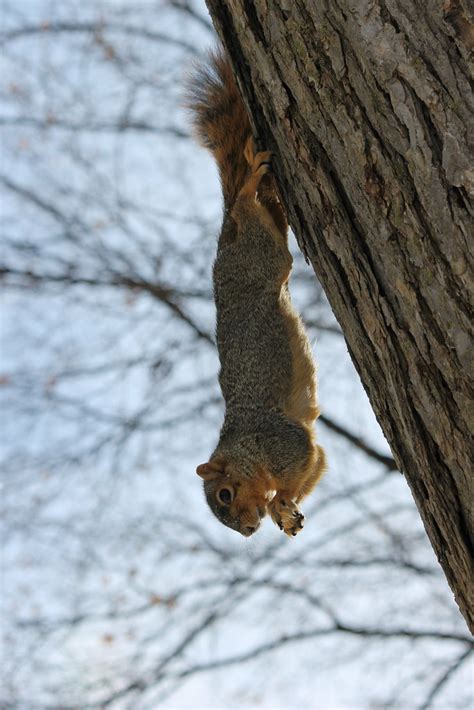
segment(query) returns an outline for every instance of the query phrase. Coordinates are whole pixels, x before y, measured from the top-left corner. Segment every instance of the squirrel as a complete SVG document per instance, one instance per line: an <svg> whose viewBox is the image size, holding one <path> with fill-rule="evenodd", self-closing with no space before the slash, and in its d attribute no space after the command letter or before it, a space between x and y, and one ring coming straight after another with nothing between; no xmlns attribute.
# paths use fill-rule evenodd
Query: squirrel
<svg viewBox="0 0 474 710"><path fill-rule="evenodd" d="M196 471L203 480L207 504L221 523L247 537L255 532L266 513L288 536L294 536L303 528L304 516L297 505L315 488L326 468L324 449L316 443L314 425L319 413L316 397L316 373L310 345L301 319L291 303L288 285L292 262L287 240L288 222L280 201L272 171L272 152L256 150L248 115L224 50L220 48L209 53L209 62L196 69L189 81L186 101L198 141L211 151L217 164L223 193L224 215L213 271L214 295L217 315L216 336L220 366L219 382L225 402L225 416L218 443L208 462L198 465Z"/></svg>

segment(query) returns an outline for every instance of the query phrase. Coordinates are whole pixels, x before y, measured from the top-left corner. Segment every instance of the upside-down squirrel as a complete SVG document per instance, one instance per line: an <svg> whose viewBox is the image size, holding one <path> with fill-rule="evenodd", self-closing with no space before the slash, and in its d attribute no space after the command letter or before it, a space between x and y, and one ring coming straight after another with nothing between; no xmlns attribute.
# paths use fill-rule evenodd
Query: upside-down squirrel
<svg viewBox="0 0 474 710"><path fill-rule="evenodd" d="M223 49L210 53L208 63L197 69L189 83L187 103L199 141L212 152L219 170L224 202L224 215L213 271L214 292L217 315L216 337L221 368L219 380L226 407L225 416L218 443L208 462L199 465L196 472L204 479L204 491L211 510L222 523L246 536L253 534L266 514L288 535L295 535L302 529L304 518L298 507L301 500L311 492L322 476L326 465L324 450L315 441L314 423L318 415L315 369L310 344L300 317L292 306L288 286L292 260L287 243L287 218L278 197L269 151L256 151L248 115Z"/></svg>

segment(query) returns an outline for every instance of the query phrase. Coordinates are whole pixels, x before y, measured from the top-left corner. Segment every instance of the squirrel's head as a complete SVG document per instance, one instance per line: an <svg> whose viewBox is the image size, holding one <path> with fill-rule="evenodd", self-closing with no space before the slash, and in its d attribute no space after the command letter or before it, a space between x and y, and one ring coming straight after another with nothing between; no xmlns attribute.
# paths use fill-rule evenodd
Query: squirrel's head
<svg viewBox="0 0 474 710"><path fill-rule="evenodd" d="M196 469L197 474L204 480L204 490L209 507L221 523L247 537L251 536L259 528L261 519L266 515L268 505L275 493L272 478L263 472L257 472L252 477L244 476L233 465L221 458L215 458L208 462L200 465Z"/></svg>

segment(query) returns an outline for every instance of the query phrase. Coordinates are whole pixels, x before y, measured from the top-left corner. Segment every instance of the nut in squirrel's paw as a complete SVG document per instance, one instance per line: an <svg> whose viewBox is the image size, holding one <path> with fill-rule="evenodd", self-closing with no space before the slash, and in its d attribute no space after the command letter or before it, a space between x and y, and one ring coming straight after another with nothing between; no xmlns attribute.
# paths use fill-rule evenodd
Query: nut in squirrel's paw
<svg viewBox="0 0 474 710"><path fill-rule="evenodd" d="M296 536L302 529L304 525L304 516L294 502L285 498L280 498L277 496L269 505L268 510L274 523L289 536Z"/></svg>

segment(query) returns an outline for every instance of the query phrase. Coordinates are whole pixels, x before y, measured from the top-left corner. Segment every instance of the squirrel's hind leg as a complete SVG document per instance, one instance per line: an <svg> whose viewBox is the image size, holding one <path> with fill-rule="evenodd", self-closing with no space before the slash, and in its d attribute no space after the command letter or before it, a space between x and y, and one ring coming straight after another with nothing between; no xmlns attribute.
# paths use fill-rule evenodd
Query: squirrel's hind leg
<svg viewBox="0 0 474 710"><path fill-rule="evenodd" d="M266 151L254 152L254 141L252 137L249 137L244 148L244 156L250 167L250 174L239 193L238 199L250 199L255 201L258 189L261 181L264 175L271 170L271 159L272 155L271 151Z"/></svg>
<svg viewBox="0 0 474 710"><path fill-rule="evenodd" d="M286 239L288 228L287 218L279 199L274 177L272 173L272 153L268 151L257 152L255 145L255 140L249 136L244 149L244 155L245 159L252 169L256 165L261 167L263 158L263 164L269 167L261 177L261 181L258 186L258 194L256 197L258 201L270 214L277 228Z"/></svg>

